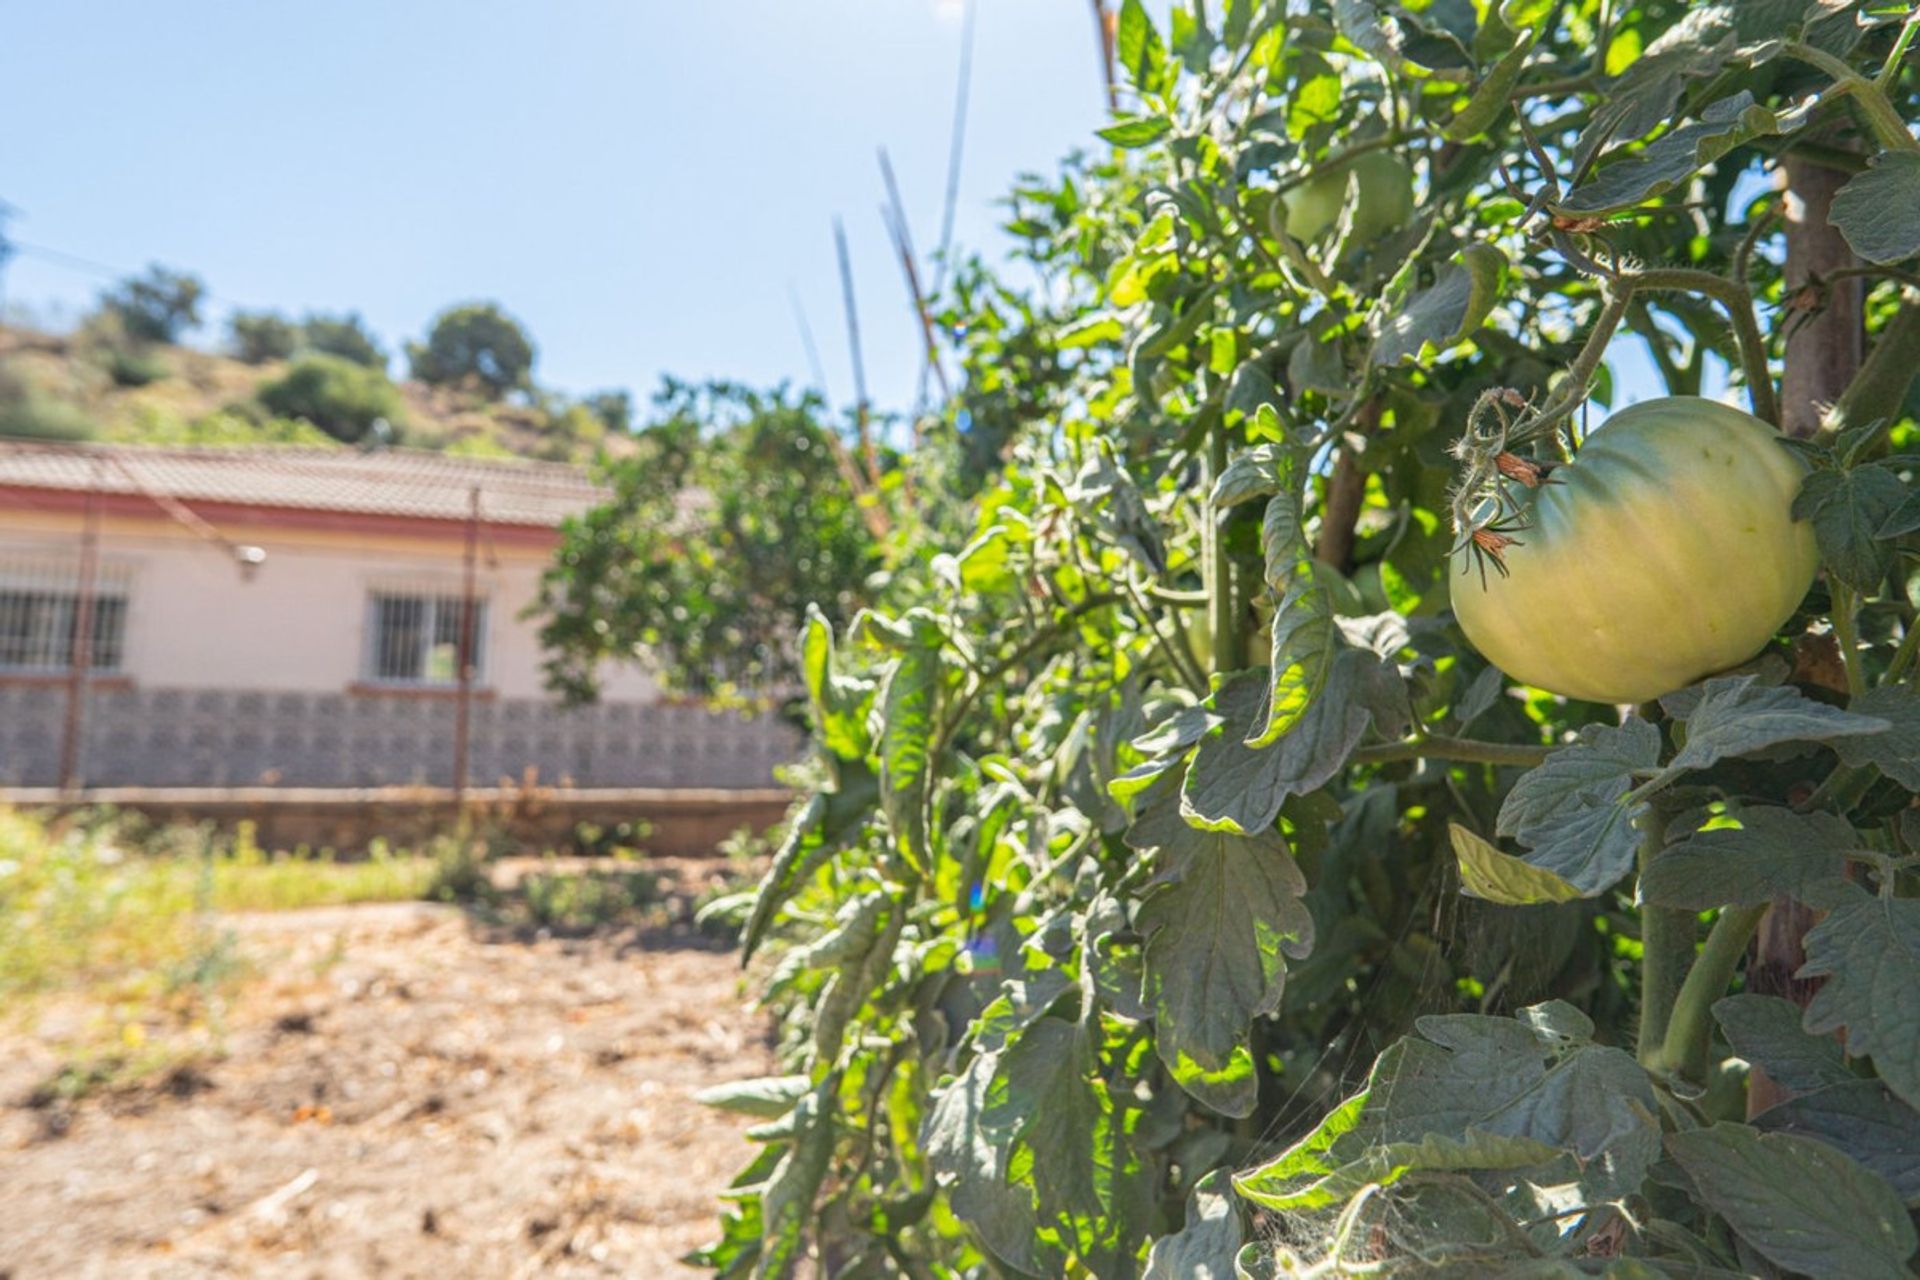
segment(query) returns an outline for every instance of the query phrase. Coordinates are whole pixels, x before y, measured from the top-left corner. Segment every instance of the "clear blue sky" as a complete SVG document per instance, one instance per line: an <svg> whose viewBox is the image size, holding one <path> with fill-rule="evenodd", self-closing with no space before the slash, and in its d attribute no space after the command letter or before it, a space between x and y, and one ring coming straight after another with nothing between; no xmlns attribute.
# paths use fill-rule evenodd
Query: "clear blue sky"
<svg viewBox="0 0 1920 1280"><path fill-rule="evenodd" d="M917 339L900 274L882 229L876 147L890 148L922 255L937 241L962 28L960 0L336 0L322 5L275 0L25 0L0 7L0 198L18 207L13 238L123 268L158 262L201 274L220 304L361 311L394 349L451 301L495 298L526 323L540 346L540 380L573 393L620 385L648 396L662 375L811 382L788 291L807 307L835 399L850 401L852 385L830 226L837 212L849 228L872 394L883 406L906 407L917 383ZM1102 96L1091 20L1085 0L979 0L973 99L956 237L965 246L998 254L996 201L1020 170L1046 168L1102 122ZM6 271L9 301L84 308L107 280L26 253Z"/></svg>

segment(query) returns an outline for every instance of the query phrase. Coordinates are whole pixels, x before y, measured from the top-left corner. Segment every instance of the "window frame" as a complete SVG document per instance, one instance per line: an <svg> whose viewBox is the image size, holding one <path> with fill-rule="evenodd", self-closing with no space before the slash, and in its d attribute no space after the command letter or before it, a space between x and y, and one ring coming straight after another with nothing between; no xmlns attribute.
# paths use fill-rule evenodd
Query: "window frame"
<svg viewBox="0 0 1920 1280"><path fill-rule="evenodd" d="M466 602L464 595L430 588L377 587L367 590L359 679L370 687L401 690L455 690L461 685L458 661L460 614ZM408 602L425 607L424 619L416 624L415 675L383 675L384 635L394 628L382 626L386 608L397 602ZM489 599L484 592L473 597L474 613L472 641L472 685L481 686L487 675L492 646L488 643ZM451 675L440 679L432 675L434 650L446 641L436 640L445 625L453 628L454 669Z"/></svg>
<svg viewBox="0 0 1920 1280"><path fill-rule="evenodd" d="M30 619L33 631L24 638L28 655L46 649L48 661L12 661L7 655L8 645L0 638L0 676L40 676L72 671L73 632L77 629L82 593L77 586L28 585L0 580L0 618L6 618L11 607L45 610L51 602L56 618L51 624ZM131 612L130 593L124 583L110 582L94 590L91 647L86 670L107 675L124 674L127 669L128 623Z"/></svg>

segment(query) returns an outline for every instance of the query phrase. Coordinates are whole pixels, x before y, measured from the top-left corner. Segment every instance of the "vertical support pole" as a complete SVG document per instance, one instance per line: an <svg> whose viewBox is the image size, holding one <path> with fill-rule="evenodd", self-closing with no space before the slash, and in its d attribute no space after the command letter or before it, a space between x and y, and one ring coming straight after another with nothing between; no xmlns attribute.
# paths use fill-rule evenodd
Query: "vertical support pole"
<svg viewBox="0 0 1920 1280"><path fill-rule="evenodd" d="M1787 435L1804 439L1819 430L1824 409L1839 399L1863 364L1864 330L1860 281L1846 279L1825 284L1825 308L1796 328L1786 343L1782 387L1782 426ZM1786 224L1785 291L1788 300L1814 280L1855 262L1849 247L1828 219L1833 196L1850 175L1789 155L1783 165ZM1804 938L1816 920L1813 911L1789 897L1777 895L1760 922L1747 975L1747 991L1784 997L1803 1007L1810 1001L1819 983L1794 976L1805 961ZM1748 1115L1757 1115L1792 1095L1756 1066L1748 1084Z"/></svg>
<svg viewBox="0 0 1920 1280"><path fill-rule="evenodd" d="M471 490L464 554L464 577L461 624L457 673L458 680L453 775L453 792L456 811L464 811L468 783L472 684L475 672L473 659L477 603L477 558L482 489L476 485Z"/></svg>
<svg viewBox="0 0 1920 1280"><path fill-rule="evenodd" d="M79 788L87 678L92 656L100 531L100 495L104 458L96 456L84 512L69 659L68 685L60 769L60 787L63 793L74 794Z"/></svg>

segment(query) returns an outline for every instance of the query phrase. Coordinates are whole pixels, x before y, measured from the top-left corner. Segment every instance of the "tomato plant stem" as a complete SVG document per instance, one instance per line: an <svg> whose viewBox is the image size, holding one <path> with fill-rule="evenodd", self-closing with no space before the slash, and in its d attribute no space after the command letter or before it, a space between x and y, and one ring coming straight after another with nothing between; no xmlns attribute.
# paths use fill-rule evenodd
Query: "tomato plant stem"
<svg viewBox="0 0 1920 1280"><path fill-rule="evenodd" d="M1209 505L1204 508L1207 586L1213 647L1213 672L1224 674L1242 669L1244 644L1235 603L1231 558L1223 544L1219 515ZM1207 491L1228 466L1228 442L1225 427L1216 427L1210 437Z"/></svg>
<svg viewBox="0 0 1920 1280"><path fill-rule="evenodd" d="M1696 921L1692 912L1649 904L1642 907L1641 1007L1637 1041L1639 1060L1650 1068L1656 1066L1688 962L1694 950ZM1639 870L1643 877L1665 844L1667 814L1657 804L1648 813L1639 848Z"/></svg>
<svg viewBox="0 0 1920 1280"><path fill-rule="evenodd" d="M1859 698L1866 688L1856 624L1857 595L1849 588L1836 582L1832 584L1833 608L1833 622L1836 640L1842 655L1850 698Z"/></svg>
<svg viewBox="0 0 1920 1280"><path fill-rule="evenodd" d="M1835 94L1850 95L1860 108L1874 134L1885 147L1896 150L1920 151L1920 145L1908 131L1905 123L1878 84L1859 75L1844 61L1825 51L1798 41L1788 41L1784 47L1784 52L1825 72L1833 78ZM1909 39L1911 34L1903 31L1902 40Z"/></svg>
<svg viewBox="0 0 1920 1280"><path fill-rule="evenodd" d="M1735 334L1754 415L1776 426L1780 425L1780 410L1768 362L1766 344L1758 327L1751 292L1744 282L1695 269L1676 268L1646 270L1623 278L1635 289L1690 291L1706 295L1721 303L1728 314Z"/></svg>
<svg viewBox="0 0 1920 1280"><path fill-rule="evenodd" d="M1704 1083L1712 1028L1711 1006L1723 996L1767 908L1767 904L1724 908L1715 922L1702 949L1689 970L1676 996L1657 1060L1649 1061L1643 1050L1642 1063L1676 1072L1680 1077L1694 1083Z"/></svg>

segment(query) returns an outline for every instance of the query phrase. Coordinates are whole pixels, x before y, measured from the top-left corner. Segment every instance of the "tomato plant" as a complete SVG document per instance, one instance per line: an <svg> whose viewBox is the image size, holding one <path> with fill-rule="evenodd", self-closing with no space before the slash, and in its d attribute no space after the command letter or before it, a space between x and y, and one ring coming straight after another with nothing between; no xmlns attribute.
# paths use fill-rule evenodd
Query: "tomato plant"
<svg viewBox="0 0 1920 1280"><path fill-rule="evenodd" d="M1022 183L1008 205L1030 289L976 264L944 305L968 376L899 485L875 605L840 627L815 614L796 643L816 743L781 848L741 924L753 981L775 1019L784 1075L719 1088L708 1099L760 1120L707 1264L725 1276L1911 1275L1920 1189L1920 768L1913 374L1920 360L1920 151L1909 12L1840 0L1182 3L1163 25L1126 0L1113 43L1130 85L1104 155ZM1355 164L1379 152L1413 175L1414 208L1375 236L1290 233L1275 204L1336 174L1342 201L1368 199ZM1616 393L1607 360L1630 335L1674 397L1719 383L1801 456L1722 409L1652 405L1584 435L1577 427ZM1626 638L1625 648L1490 624L1499 608Z"/></svg>

